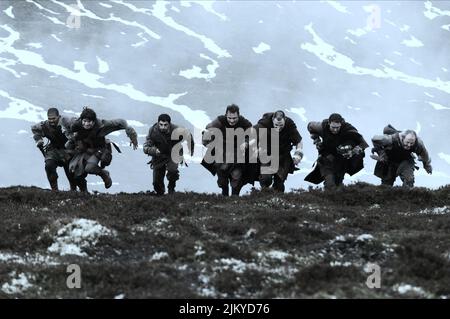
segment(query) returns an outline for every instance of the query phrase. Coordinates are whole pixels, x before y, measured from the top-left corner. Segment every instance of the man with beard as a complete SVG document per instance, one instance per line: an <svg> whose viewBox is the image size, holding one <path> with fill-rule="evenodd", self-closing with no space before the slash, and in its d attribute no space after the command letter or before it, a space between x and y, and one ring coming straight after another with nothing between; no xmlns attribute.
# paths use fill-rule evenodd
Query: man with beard
<svg viewBox="0 0 450 319"><path fill-rule="evenodd" d="M103 168L110 164L112 159L112 151L111 142L104 137L109 134L115 131L124 129L127 135L130 139L130 145L133 145L133 149L136 150L138 146L137 135L134 129L128 125L126 121L122 119L110 120L103 120L97 119L96 113L91 109L85 106L78 120L72 124L70 131L71 136L67 147L75 150L75 155L70 162L69 168L77 180L85 178L87 174L93 174L101 177L107 190L112 186L112 182L109 172ZM113 144L116 149L120 152L117 146Z"/></svg>
<svg viewBox="0 0 450 319"><path fill-rule="evenodd" d="M412 188L414 185L414 171L416 167L414 153L418 155L419 161L423 161L423 167L428 174L432 174L431 160L423 142L417 135L415 131L411 130L407 130L403 132L395 130L390 124L383 129L383 135L377 135L372 138L373 147L372 152L378 154L370 156L377 161L374 172L374 175L382 179L382 185L394 186L393 185L397 177L401 179L404 187Z"/></svg>
<svg viewBox="0 0 450 319"><path fill-rule="evenodd" d="M259 153L270 154L272 158L278 156L278 168L273 172L264 172L264 168L269 169L270 163L261 163L261 173L259 179L262 189L268 188L272 185L273 189L282 192L285 190L285 181L288 175L293 173L297 170L296 165L298 165L303 157L302 146L302 138L293 120L285 115L283 111L279 110L275 112L264 114L255 126L258 138L258 147ZM271 129L278 133L274 142L272 139ZM296 146L296 150L293 157L291 155L292 146ZM273 147L275 143L278 143L278 147ZM279 153L274 153L277 149Z"/></svg>
<svg viewBox="0 0 450 319"><path fill-rule="evenodd" d="M168 193L171 194L175 193L176 182L179 178L179 173L178 166L182 161L182 147L180 143L186 139L189 151L192 157L194 150L194 141L192 136L188 130L171 123L171 117L167 114L162 114L158 116L158 121L150 128L142 152L153 157L150 163L153 170L153 182L154 190L157 195L163 195L165 191L164 178L166 176L168 180Z"/></svg>
<svg viewBox="0 0 450 319"><path fill-rule="evenodd" d="M69 163L71 156L65 148L65 145L68 140L66 135L68 130L75 119L61 116L57 108L49 108L47 112L47 120L34 125L31 128L36 145L41 151L45 159L45 171L52 191L58 191L58 180L57 167L63 167L70 186L70 190L76 191L77 185L73 175L69 169ZM80 179L78 185L81 191L87 191L86 183L86 179ZM49 141L48 146L44 146L44 137Z"/></svg>
<svg viewBox="0 0 450 319"><path fill-rule="evenodd" d="M307 127L315 144L319 154L316 167L304 180L318 185L324 180L325 189L333 189L342 184L345 174L353 175L360 171L364 166L363 159L365 155L364 151L368 146L362 135L358 133L357 129L345 121L341 114L333 113L329 118L319 122L310 122Z"/></svg>
<svg viewBox="0 0 450 319"><path fill-rule="evenodd" d="M222 190L222 196L229 196L229 186L231 186L232 194L238 196L242 187L247 183L253 184L256 179L255 173L256 161L254 166L249 164L249 137L253 131L251 122L244 117L240 115L239 107L234 104L230 104L226 109L225 115L218 116L214 121L207 125L202 138L203 145L207 146L208 150L201 164L214 175L218 177L217 184Z"/></svg>

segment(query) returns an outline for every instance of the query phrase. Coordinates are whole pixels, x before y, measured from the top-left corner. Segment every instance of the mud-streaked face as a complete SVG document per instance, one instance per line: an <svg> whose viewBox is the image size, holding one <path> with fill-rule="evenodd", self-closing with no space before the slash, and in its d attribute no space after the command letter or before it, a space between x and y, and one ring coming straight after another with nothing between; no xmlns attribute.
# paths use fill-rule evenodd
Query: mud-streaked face
<svg viewBox="0 0 450 319"><path fill-rule="evenodd" d="M48 114L48 121L51 127L52 126L57 126L58 122L60 118L60 116L54 114L50 114L49 116Z"/></svg>
<svg viewBox="0 0 450 319"><path fill-rule="evenodd" d="M273 125L274 129L278 132L282 131L282 130L285 126L285 120L284 118L280 119L278 119L274 118L273 121Z"/></svg>
<svg viewBox="0 0 450 319"><path fill-rule="evenodd" d="M339 133L342 125L340 122L331 122L329 125L330 132L335 135Z"/></svg>
<svg viewBox="0 0 450 319"><path fill-rule="evenodd" d="M89 130L93 128L95 123L95 121L91 119L84 118L83 120L82 118L82 126L84 129Z"/></svg>
<svg viewBox="0 0 450 319"><path fill-rule="evenodd" d="M226 114L226 118L229 125L231 126L235 126L238 122L239 118L239 115L236 111L235 113L227 112Z"/></svg>
<svg viewBox="0 0 450 319"><path fill-rule="evenodd" d="M163 133L167 133L169 131L170 123L166 121L159 121L158 124L159 131Z"/></svg>
<svg viewBox="0 0 450 319"><path fill-rule="evenodd" d="M402 144L404 149L407 150L411 150L414 145L416 141L416 136L415 138L414 134L407 134L403 139Z"/></svg>

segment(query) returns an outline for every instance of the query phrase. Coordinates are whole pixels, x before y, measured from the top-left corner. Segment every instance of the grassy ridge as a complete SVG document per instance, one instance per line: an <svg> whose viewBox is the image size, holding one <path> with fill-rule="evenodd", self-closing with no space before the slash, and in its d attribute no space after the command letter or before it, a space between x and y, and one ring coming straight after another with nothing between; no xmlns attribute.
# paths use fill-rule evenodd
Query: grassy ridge
<svg viewBox="0 0 450 319"><path fill-rule="evenodd" d="M199 298L203 297L244 298L387 298L395 297L430 298L450 297L450 185L436 190L375 187L367 184L356 184L339 191L304 190L283 194L256 191L239 198L223 198L219 196L194 193L178 193L171 196L155 197L145 193L129 194L83 194L66 192L54 193L36 188L13 187L0 189L0 287L0 297L77 298L113 298L121 294L127 298ZM60 255L48 251L63 226L78 218L92 220L113 231L114 235L100 237L98 242L82 249L86 256ZM82 273L82 289L68 289L66 285L66 266L74 263L80 265ZM369 289L365 283L370 273L363 271L368 263L377 263L381 268L381 289ZM15 293L7 292L6 285L20 274L27 276L30 286Z"/></svg>

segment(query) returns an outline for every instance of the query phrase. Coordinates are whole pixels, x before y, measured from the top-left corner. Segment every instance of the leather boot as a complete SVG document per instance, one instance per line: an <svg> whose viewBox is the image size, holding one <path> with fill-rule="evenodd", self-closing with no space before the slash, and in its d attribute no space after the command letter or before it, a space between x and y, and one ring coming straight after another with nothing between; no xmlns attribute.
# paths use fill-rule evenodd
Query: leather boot
<svg viewBox="0 0 450 319"><path fill-rule="evenodd" d="M176 182L174 181L169 181L168 186L168 194L173 194L175 192Z"/></svg>
<svg viewBox="0 0 450 319"><path fill-rule="evenodd" d="M240 190L240 188L232 188L232 196L239 196Z"/></svg>
<svg viewBox="0 0 450 319"><path fill-rule="evenodd" d="M99 175L102 179L104 183L106 189L110 188L112 185L112 180L108 171L103 169Z"/></svg>
<svg viewBox="0 0 450 319"><path fill-rule="evenodd" d="M227 185L226 187L222 187L222 196L227 196L225 197L229 196L229 188Z"/></svg>
<svg viewBox="0 0 450 319"><path fill-rule="evenodd" d="M82 180L78 181L78 187L80 192L85 192L89 191L87 189L87 183L86 179L80 179Z"/></svg>
<svg viewBox="0 0 450 319"><path fill-rule="evenodd" d="M57 177L51 177L53 178L49 178L49 181L51 188L52 191L58 191L58 184Z"/></svg>

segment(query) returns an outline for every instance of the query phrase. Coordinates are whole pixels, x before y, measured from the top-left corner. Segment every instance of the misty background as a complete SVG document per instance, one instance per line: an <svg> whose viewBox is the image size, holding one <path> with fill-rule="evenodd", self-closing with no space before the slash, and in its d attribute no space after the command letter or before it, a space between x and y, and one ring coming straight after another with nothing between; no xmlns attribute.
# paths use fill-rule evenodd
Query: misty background
<svg viewBox="0 0 450 319"><path fill-rule="evenodd" d="M178 191L218 192L216 178L198 164L205 150L200 144L200 132L231 103L239 105L243 116L255 124L263 113L281 109L296 122L303 139L305 156L297 173L288 177L286 189L305 188L312 184L303 181L318 156L305 127L309 121L320 121L336 111L358 129L369 143L372 135L381 134L384 125L391 124L398 129L414 129L423 140L432 157L433 175L428 176L422 168L416 172L416 185L435 188L450 183L450 147L448 143L450 111L450 1L338 1L80 1L36 0L10 1L0 0L0 186L22 185L48 188L43 159L32 138L30 126L46 118L46 109L56 106L64 116L78 116L83 106L91 106L102 119L124 118L139 133L140 149L133 151L124 132L111 134L110 138L121 146L122 154L114 153L110 169L113 185L107 192L134 192L152 190L152 173L147 163L150 159L141 151L146 135L160 113L170 113L173 123L190 128L198 143L194 158L188 159L189 167L183 167L177 186ZM372 175L375 161L366 156L364 170L351 178L346 177L346 183L361 181L379 184L380 180ZM89 190L106 191L98 176L88 176ZM60 188L69 189L63 170L58 168Z"/></svg>

